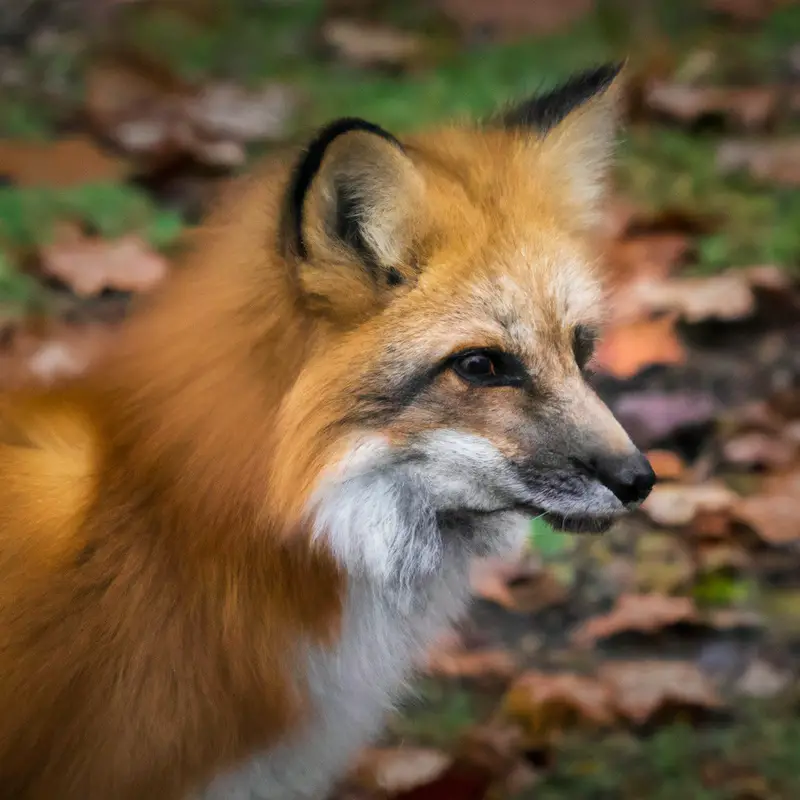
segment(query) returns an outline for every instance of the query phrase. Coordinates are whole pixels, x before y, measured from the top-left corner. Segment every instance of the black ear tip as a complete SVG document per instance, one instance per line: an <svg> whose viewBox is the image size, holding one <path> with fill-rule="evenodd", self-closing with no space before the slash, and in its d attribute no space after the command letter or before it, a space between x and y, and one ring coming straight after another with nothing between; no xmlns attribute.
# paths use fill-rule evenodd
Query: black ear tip
<svg viewBox="0 0 800 800"><path fill-rule="evenodd" d="M566 116L592 98L605 92L611 85L627 64L627 59L612 62L608 62L576 72L549 92L535 96L518 106L512 108L504 113L500 120L508 127L534 129L544 134L561 122Z"/></svg>
<svg viewBox="0 0 800 800"><path fill-rule="evenodd" d="M627 58L621 60L605 63L597 66L584 74L588 83L595 83L599 91L602 91L609 87L627 65Z"/></svg>
<svg viewBox="0 0 800 800"><path fill-rule="evenodd" d="M585 100L606 91L623 70L627 63L627 59L618 61L602 63L574 74L561 84L560 89L556 89L554 94L560 91L580 94Z"/></svg>

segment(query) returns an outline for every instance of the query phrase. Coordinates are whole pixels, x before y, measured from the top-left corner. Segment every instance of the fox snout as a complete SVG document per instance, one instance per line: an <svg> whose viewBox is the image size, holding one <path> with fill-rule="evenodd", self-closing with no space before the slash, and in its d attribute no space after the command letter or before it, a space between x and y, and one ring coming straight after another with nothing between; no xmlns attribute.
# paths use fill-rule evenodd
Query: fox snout
<svg viewBox="0 0 800 800"><path fill-rule="evenodd" d="M631 453L622 455L611 452L599 452L583 457L573 457L573 463L578 469L586 472L589 477L598 481L612 492L623 505L630 508L639 504L647 498L656 482L656 475L649 461L642 452L636 449Z"/></svg>

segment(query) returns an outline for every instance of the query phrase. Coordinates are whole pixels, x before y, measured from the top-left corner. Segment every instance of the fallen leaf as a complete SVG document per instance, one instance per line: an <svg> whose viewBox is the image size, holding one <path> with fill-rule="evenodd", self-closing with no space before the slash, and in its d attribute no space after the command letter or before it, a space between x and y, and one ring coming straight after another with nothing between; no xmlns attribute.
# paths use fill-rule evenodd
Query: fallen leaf
<svg viewBox="0 0 800 800"><path fill-rule="evenodd" d="M133 292L146 292L158 285L166 276L168 268L165 258L151 249L147 243L138 236L133 234L111 240L85 237L74 229L62 226L51 244L45 245L40 249L41 269L47 274L60 280L80 296L90 296L99 294L105 289Z"/></svg>
<svg viewBox="0 0 800 800"><path fill-rule="evenodd" d="M486 30L503 39L515 39L533 34L540 35L550 34L575 22L592 9L592 0L560 0L556 2L529 2L529 0L495 0L489 4L482 0L437 0L437 4L447 15L468 32L478 29Z"/></svg>
<svg viewBox="0 0 800 800"><path fill-rule="evenodd" d="M675 232L656 232L617 239L612 244L606 259L610 265L609 274L611 286L617 288L626 285L629 281L643 278L663 280L671 275L688 252L690 245L690 238L685 233Z"/></svg>
<svg viewBox="0 0 800 800"><path fill-rule="evenodd" d="M713 422L718 412L718 405L716 400L711 394L693 391L676 391L667 393L658 391L626 392L613 406L614 414L639 448L647 449L685 430L701 428Z"/></svg>
<svg viewBox="0 0 800 800"><path fill-rule="evenodd" d="M674 452L665 450L649 450L646 455L659 481L670 481L679 480L683 477L685 470L685 465L681 458Z"/></svg>
<svg viewBox="0 0 800 800"><path fill-rule="evenodd" d="M686 359L686 353L674 330L674 319L667 316L659 319L644 320L613 326L607 329L597 348L593 361L597 369L619 378L631 378L644 368L656 364L682 364Z"/></svg>
<svg viewBox="0 0 800 800"><path fill-rule="evenodd" d="M407 66L422 56L425 50L423 40L418 34L405 31L385 25L368 22L360 19L334 18L324 24L322 30L323 39L339 58L360 67L377 67L381 66L400 67Z"/></svg>
<svg viewBox="0 0 800 800"><path fill-rule="evenodd" d="M721 544L720 540L725 540L730 537L732 530L732 516L726 511L705 510L701 509L697 512L692 520L690 531L693 539L699 541L716 540L714 544Z"/></svg>
<svg viewBox="0 0 800 800"><path fill-rule="evenodd" d="M653 633L680 623L696 623L699 619L698 612L691 598L670 596L659 594L645 594L643 595L620 595L613 609L607 614L590 618L574 632L571 639L577 646L586 647L594 645L597 641L617 634L630 632Z"/></svg>
<svg viewBox="0 0 800 800"><path fill-rule="evenodd" d="M762 699L769 698L781 693L789 684L791 677L786 671L780 671L766 661L758 659L752 662L736 684L736 688L739 693L748 696Z"/></svg>
<svg viewBox="0 0 800 800"><path fill-rule="evenodd" d="M717 630L731 630L760 629L764 627L764 619L762 615L751 610L735 608L717 608L709 611L704 617L707 624Z"/></svg>
<svg viewBox="0 0 800 800"><path fill-rule="evenodd" d="M712 276L679 278L662 281L639 281L631 285L624 297L615 299L618 306L625 303L643 315L670 313L692 324L711 319L727 321L741 319L751 315L755 309L755 298L743 271L731 271Z"/></svg>
<svg viewBox="0 0 800 800"><path fill-rule="evenodd" d="M787 495L769 492L745 498L736 507L736 517L754 530L762 540L768 544L778 546L800 541L800 498L797 494Z"/></svg>
<svg viewBox="0 0 800 800"><path fill-rule="evenodd" d="M626 197L614 193L608 200L603 209L599 228L599 232L602 238L610 243L617 243L628 240L622 238L628 233L631 224L637 219L640 212L638 204Z"/></svg>
<svg viewBox="0 0 800 800"><path fill-rule="evenodd" d="M547 745L569 728L607 725L613 721L614 716L610 708L608 690L595 679L570 673L553 674L531 671L525 673L517 679L507 693L503 702L503 708L506 715L522 726L527 747L538 747Z"/></svg>
<svg viewBox="0 0 800 800"><path fill-rule="evenodd" d="M514 764L503 783L501 797L510 797L514 798L531 797L536 786L541 782L542 778L540 774L530 765L525 762Z"/></svg>
<svg viewBox="0 0 800 800"><path fill-rule="evenodd" d="M717 165L722 173L745 171L757 180L793 186L800 184L800 138L785 138L776 140L762 141L729 141L721 144L717 153Z"/></svg>
<svg viewBox="0 0 800 800"><path fill-rule="evenodd" d="M726 463L740 467L774 468L787 466L792 463L798 451L798 443L786 438L760 431L751 431L731 438L722 444L722 455Z"/></svg>
<svg viewBox="0 0 800 800"><path fill-rule="evenodd" d="M461 735L458 746L458 758L482 767L494 775L507 774L519 757L523 746L523 736L519 726L502 719L500 715L496 715L490 722L472 726Z"/></svg>
<svg viewBox="0 0 800 800"><path fill-rule="evenodd" d="M609 689L614 709L622 716L639 725L646 723L656 712L669 707L704 709L717 709L723 705L712 682L693 663L678 661L641 660L637 661L607 662L599 668L599 680Z"/></svg>
<svg viewBox="0 0 800 800"><path fill-rule="evenodd" d="M739 87L703 86L668 82L657 80L645 88L644 100L647 107L676 121L687 124L695 122L704 117L713 116L729 120L747 129L761 129L774 117L780 94L776 88L767 86Z"/></svg>
<svg viewBox="0 0 800 800"><path fill-rule="evenodd" d="M243 142L279 140L285 136L287 121L291 116L296 105L294 96L287 86L276 83L268 83L255 90L248 90L231 83L220 82L201 87L186 99L185 107L187 116L202 137Z"/></svg>
<svg viewBox="0 0 800 800"><path fill-rule="evenodd" d="M126 152L152 166L166 164L186 155L213 166L229 167L243 163L245 158L244 145L250 142L283 138L286 126L296 104L293 92L283 84L269 83L252 92L224 82L196 88L177 80L172 76L123 61L106 59L90 65L87 72L87 113L94 127Z"/></svg>
<svg viewBox="0 0 800 800"><path fill-rule="evenodd" d="M723 484L715 480L696 485L676 484L657 484L641 507L656 524L666 527L688 526L700 512L720 514L730 511L738 501L738 496Z"/></svg>
<svg viewBox="0 0 800 800"><path fill-rule="evenodd" d="M483 680L506 681L511 679L517 670L517 661L510 652L499 649L468 650L460 646L445 645L431 648L424 668L427 674L450 678L462 678L470 680Z"/></svg>
<svg viewBox="0 0 800 800"><path fill-rule="evenodd" d="M486 800L487 793L492 785L495 777L485 769L467 762L456 760L444 773L430 782L419 785L407 790L390 794L393 800L440 800L444 798L451 800Z"/></svg>
<svg viewBox="0 0 800 800"><path fill-rule="evenodd" d="M50 319L42 330L31 330L23 325L12 333L0 348L0 391L5 391L31 387L47 387L87 374L112 347L116 333L115 325L96 323L73 325Z"/></svg>
<svg viewBox="0 0 800 800"><path fill-rule="evenodd" d="M471 588L474 595L517 613L535 613L544 608L563 602L567 595L567 588L549 570L544 568L527 554L522 559L511 561L499 558L480 559L474 562L471 568L470 579Z"/></svg>
<svg viewBox="0 0 800 800"><path fill-rule="evenodd" d="M394 794L427 784L444 774L453 762L452 757L441 751L428 748L404 747L388 747L384 748L366 748L360 753L354 766L351 771L351 779L356 783L366 788Z"/></svg>
<svg viewBox="0 0 800 800"><path fill-rule="evenodd" d="M83 137L74 137L51 142L39 142L0 140L0 177L18 186L46 186L69 187L94 182L114 182L124 180L131 171L131 165L121 159L109 156L88 139Z"/></svg>

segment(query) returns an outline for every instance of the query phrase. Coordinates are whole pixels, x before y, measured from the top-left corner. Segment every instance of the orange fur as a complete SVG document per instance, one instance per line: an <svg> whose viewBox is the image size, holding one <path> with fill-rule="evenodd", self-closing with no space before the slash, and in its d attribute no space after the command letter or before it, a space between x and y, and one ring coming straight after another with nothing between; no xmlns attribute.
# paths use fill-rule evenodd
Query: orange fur
<svg viewBox="0 0 800 800"><path fill-rule="evenodd" d="M95 378L43 396L16 394L0 402L0 796L19 800L180 799L227 767L282 738L303 720L305 691L296 656L298 641L332 644L338 635L346 578L325 548L311 548L302 512L320 472L341 457L344 439L336 424L347 417L368 373L384 358L387 331L397 332L423 362L469 344L506 343L509 333L491 324L486 304L528 296L546 346L527 355L546 363L551 384L575 379L563 364L571 344L564 318L595 319L598 304L589 287L581 300L581 274L559 279L555 266L571 259L588 260L586 200L565 175L565 159L573 171L580 141L566 129L551 141L506 131L451 128L408 139L407 150L417 172L413 178L399 156L383 167L377 151L375 184L403 185L406 205L377 232L406 283L394 289L372 287L345 251L332 247L323 234L324 197L316 183L307 208L313 267L294 272L291 260L276 253L281 195L289 167L269 165L234 189L203 230L184 268L128 322L112 361ZM454 379L442 379L448 403L467 402L465 427L490 433L500 449L512 453L515 401L505 390L473 403ZM397 440L439 423L411 407L385 434ZM358 133L339 142L343 157L359 143Z"/></svg>

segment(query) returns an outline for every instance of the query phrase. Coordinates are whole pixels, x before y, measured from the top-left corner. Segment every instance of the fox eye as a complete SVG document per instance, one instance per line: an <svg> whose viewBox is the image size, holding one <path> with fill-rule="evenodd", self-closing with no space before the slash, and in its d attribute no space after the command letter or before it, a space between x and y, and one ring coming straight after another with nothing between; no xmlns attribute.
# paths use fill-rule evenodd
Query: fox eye
<svg viewBox="0 0 800 800"><path fill-rule="evenodd" d="M592 329L582 325L578 325L573 332L573 351L575 360L579 368L583 370L591 359L594 353L597 336L596 332Z"/></svg>
<svg viewBox="0 0 800 800"><path fill-rule="evenodd" d="M485 350L474 350L454 356L451 360L452 369L463 380L475 386L520 386L525 377L525 368L515 357L499 351Z"/></svg>
<svg viewBox="0 0 800 800"><path fill-rule="evenodd" d="M463 357L455 363L456 371L465 378L471 380L479 379L482 380L496 376L497 370L495 363L488 355L481 353L475 353Z"/></svg>

